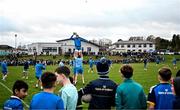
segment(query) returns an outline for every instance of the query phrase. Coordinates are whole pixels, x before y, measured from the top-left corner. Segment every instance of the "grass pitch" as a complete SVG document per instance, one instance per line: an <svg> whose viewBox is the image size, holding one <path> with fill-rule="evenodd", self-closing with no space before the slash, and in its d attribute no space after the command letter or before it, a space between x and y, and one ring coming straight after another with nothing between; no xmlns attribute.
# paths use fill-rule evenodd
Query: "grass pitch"
<svg viewBox="0 0 180 110"><path fill-rule="evenodd" d="M41 91L39 88L35 88L36 81L35 74L34 70L35 71L33 66L30 67L29 72L29 79L22 79L22 76L23 66L9 66L8 69L9 73L7 78L5 82L1 80L0 80L0 109L2 109L3 104L12 94L10 91L12 88L13 83L18 79L21 79L27 82L29 86L28 95L24 100L24 102L28 105L29 105L33 95ZM180 62L177 62L177 69L174 69L172 63L171 59L172 61L173 56L166 56L166 62L158 64L157 66L155 63L148 63L148 68L146 72L143 67L143 63L134 63L130 64L132 65L134 69L134 73L133 78L136 82L140 83L144 88L145 93L148 94L149 90L150 87L158 83L157 75L158 73L158 69L164 66L167 66L171 68L174 77L176 73L180 68ZM113 64L112 68L110 70L110 74L109 72L110 79L114 80L117 84L120 84L123 80L120 75L119 70L119 68L123 65L121 64ZM98 76L96 72L92 73L88 73L89 66L88 65L84 65L84 70L85 82L86 84L90 81L95 79L99 77ZM55 65L53 66L47 66L46 70L44 71L49 71L54 72L54 71L58 66L59 65ZM83 87L80 76L78 76L78 82L76 87L79 89L82 87ZM57 95L60 88L61 88L60 85L56 85L55 95L56 93ZM180 56L177 56L175 57L180 59ZM83 106L87 107L87 103ZM27 109L26 104L24 107ZM2 80L2 76L0 76L0 77ZM72 72L71 75L72 77ZM8 89L9 87L9 91Z"/></svg>

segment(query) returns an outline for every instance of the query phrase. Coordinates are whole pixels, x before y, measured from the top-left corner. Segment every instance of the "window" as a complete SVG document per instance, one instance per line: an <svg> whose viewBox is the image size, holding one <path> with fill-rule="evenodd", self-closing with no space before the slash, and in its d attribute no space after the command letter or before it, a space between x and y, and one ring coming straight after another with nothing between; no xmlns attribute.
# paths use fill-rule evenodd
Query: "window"
<svg viewBox="0 0 180 110"><path fill-rule="evenodd" d="M43 47L42 50L44 52L57 52L57 47Z"/></svg>
<svg viewBox="0 0 180 110"><path fill-rule="evenodd" d="M152 47L154 45L150 44L149 47Z"/></svg>
<svg viewBox="0 0 180 110"><path fill-rule="evenodd" d="M135 48L135 44L133 44L133 48Z"/></svg>
<svg viewBox="0 0 180 110"><path fill-rule="evenodd" d="M70 49L69 47L68 52L71 53L71 48Z"/></svg>
<svg viewBox="0 0 180 110"><path fill-rule="evenodd" d="M90 52L91 52L91 47L87 47L87 51Z"/></svg>
<svg viewBox="0 0 180 110"><path fill-rule="evenodd" d="M130 45L127 45L128 48L130 48Z"/></svg>
<svg viewBox="0 0 180 110"><path fill-rule="evenodd" d="M137 50L140 52L141 52L141 49Z"/></svg>
<svg viewBox="0 0 180 110"><path fill-rule="evenodd" d="M33 47L33 52L36 52L36 47Z"/></svg>
<svg viewBox="0 0 180 110"><path fill-rule="evenodd" d="M120 45L116 44L116 47L119 48L119 46Z"/></svg>
<svg viewBox="0 0 180 110"><path fill-rule="evenodd" d="M146 44L142 45L145 47L146 47Z"/></svg>
<svg viewBox="0 0 180 110"><path fill-rule="evenodd" d="M32 52L32 50L33 49L29 48L29 51Z"/></svg>
<svg viewBox="0 0 180 110"><path fill-rule="evenodd" d="M132 50L127 50L129 52Z"/></svg>
<svg viewBox="0 0 180 110"><path fill-rule="evenodd" d="M132 51L135 52L135 50Z"/></svg>
<svg viewBox="0 0 180 110"><path fill-rule="evenodd" d="M141 47L141 45L140 43L138 47Z"/></svg>
<svg viewBox="0 0 180 110"><path fill-rule="evenodd" d="M121 45L121 48L124 48L124 45Z"/></svg>

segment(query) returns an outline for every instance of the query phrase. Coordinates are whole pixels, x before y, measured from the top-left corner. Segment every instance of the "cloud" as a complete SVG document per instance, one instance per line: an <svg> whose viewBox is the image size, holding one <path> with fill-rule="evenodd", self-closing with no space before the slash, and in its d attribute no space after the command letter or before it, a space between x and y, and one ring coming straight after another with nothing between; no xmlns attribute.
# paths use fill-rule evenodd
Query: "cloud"
<svg viewBox="0 0 180 110"><path fill-rule="evenodd" d="M12 21L1 16L0 17L0 32L5 32L18 31L17 27L15 25Z"/></svg>
<svg viewBox="0 0 180 110"><path fill-rule="evenodd" d="M18 42L21 42L21 44L36 42L54 42L61 39L69 37L75 31L81 36L87 39L92 39L109 38L114 42L119 38L123 39L127 39L131 36L143 36L147 37L148 35L152 34L156 36L161 36L170 39L172 36L172 34L180 34L180 15L179 11L180 1L178 0L86 0L66 0L31 0L27 1L23 0L0 0L0 34L1 39L0 43L5 42L10 38L9 44L14 45L14 37L13 39L14 34L18 34Z"/></svg>

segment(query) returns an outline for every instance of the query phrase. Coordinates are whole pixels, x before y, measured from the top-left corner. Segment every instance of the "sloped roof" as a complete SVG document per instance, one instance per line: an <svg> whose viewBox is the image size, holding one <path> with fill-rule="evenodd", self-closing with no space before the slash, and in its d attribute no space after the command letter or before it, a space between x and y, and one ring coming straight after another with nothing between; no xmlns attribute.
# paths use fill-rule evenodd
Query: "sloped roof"
<svg viewBox="0 0 180 110"><path fill-rule="evenodd" d="M14 49L14 48L8 45L0 45L0 49Z"/></svg>
<svg viewBox="0 0 180 110"><path fill-rule="evenodd" d="M81 37L79 37L81 40L82 41L89 43L96 46L100 47L100 45L94 43L85 39ZM58 40L55 42L60 42L64 41L73 40L70 38L66 39Z"/></svg>
<svg viewBox="0 0 180 110"><path fill-rule="evenodd" d="M145 40L141 41L120 41L113 43L116 44L153 44L155 43L148 41L143 41Z"/></svg>

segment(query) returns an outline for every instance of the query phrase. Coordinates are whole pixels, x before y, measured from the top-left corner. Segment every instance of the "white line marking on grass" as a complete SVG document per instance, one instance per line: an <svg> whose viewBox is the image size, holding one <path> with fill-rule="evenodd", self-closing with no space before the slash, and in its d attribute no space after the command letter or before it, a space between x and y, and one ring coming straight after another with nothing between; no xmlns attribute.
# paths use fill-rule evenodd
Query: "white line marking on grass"
<svg viewBox="0 0 180 110"><path fill-rule="evenodd" d="M10 89L5 85L1 82L0 83L0 84L10 92L13 93L11 90L12 89ZM23 101L23 100L21 100L28 109L29 107L28 103L27 105L26 102Z"/></svg>

